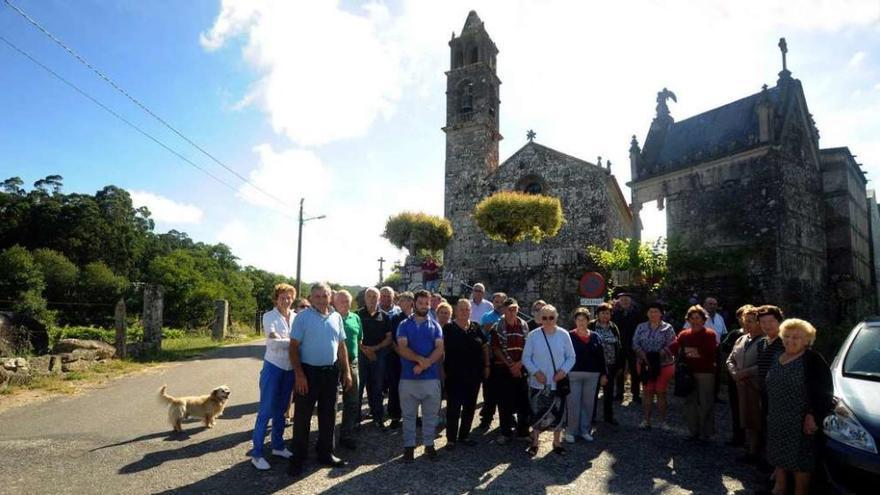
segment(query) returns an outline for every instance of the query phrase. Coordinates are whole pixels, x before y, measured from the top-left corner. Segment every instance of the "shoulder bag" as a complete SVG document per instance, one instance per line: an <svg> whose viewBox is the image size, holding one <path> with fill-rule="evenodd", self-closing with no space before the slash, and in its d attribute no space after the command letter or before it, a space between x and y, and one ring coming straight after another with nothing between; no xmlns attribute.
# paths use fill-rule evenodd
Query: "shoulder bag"
<svg viewBox="0 0 880 495"><path fill-rule="evenodd" d="M558 397L563 398L567 397L571 391L570 377L566 374L567 375L557 382L555 392ZM557 371L554 359L552 349L550 346L549 341L543 329L541 331L549 352L554 371L554 377ZM549 380L553 380L553 377L549 377Z"/></svg>
<svg viewBox="0 0 880 495"><path fill-rule="evenodd" d="M696 385L694 376L689 366L686 361L684 353L684 346L681 345L675 361L674 386L674 395L678 397L686 397L690 395L694 389Z"/></svg>

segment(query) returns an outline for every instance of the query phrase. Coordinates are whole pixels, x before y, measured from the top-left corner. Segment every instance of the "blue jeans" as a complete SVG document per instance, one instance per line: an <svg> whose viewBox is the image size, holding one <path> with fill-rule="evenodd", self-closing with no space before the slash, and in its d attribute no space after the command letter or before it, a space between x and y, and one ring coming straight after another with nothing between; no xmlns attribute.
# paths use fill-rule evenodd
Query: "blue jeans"
<svg viewBox="0 0 880 495"><path fill-rule="evenodd" d="M376 353L377 360L372 361L364 355L360 355L358 360L360 380L360 391L361 397L365 388L366 389L369 407L374 422L382 422L384 419L383 395L385 375L385 370L387 359L387 349L383 349Z"/></svg>
<svg viewBox="0 0 880 495"><path fill-rule="evenodd" d="M285 420L284 415L291 400L295 376L293 370L284 370L264 360L263 367L261 371L259 384L260 390L260 399L259 408L254 428L252 456L256 458L263 457L263 448L267 427L270 419L272 420L271 445L273 450L284 450L283 436L285 427Z"/></svg>
<svg viewBox="0 0 880 495"><path fill-rule="evenodd" d="M426 281L424 282L424 286L425 290L427 290L431 292L436 292L439 290L440 282L440 278L432 280Z"/></svg>

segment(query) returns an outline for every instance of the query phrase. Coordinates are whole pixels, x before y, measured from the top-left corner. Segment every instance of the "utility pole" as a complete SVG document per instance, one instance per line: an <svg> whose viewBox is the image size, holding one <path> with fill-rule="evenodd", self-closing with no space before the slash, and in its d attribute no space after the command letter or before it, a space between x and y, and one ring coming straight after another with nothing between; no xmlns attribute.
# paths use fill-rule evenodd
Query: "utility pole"
<svg viewBox="0 0 880 495"><path fill-rule="evenodd" d="M385 261L386 261L383 256L378 259L379 265L379 285L380 283L380 286L384 279L383 274L383 266Z"/></svg>
<svg viewBox="0 0 880 495"><path fill-rule="evenodd" d="M301 272L302 250L302 232L304 223L308 221L327 218L324 214L316 217L304 218L304 209L303 211L304 198L301 198L300 203L298 229L298 244L297 257L296 280L297 295L301 294Z"/></svg>

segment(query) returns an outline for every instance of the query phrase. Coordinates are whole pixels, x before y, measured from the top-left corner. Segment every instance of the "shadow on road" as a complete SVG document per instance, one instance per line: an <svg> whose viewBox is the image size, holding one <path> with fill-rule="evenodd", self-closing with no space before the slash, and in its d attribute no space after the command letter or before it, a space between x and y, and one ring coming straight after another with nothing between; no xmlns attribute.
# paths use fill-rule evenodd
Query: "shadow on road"
<svg viewBox="0 0 880 495"><path fill-rule="evenodd" d="M200 457L207 454L230 449L251 438L251 431L243 431L209 439L199 443L186 445L181 447L145 454L141 460L129 464L119 469L119 474L130 474L152 469L170 461Z"/></svg>
<svg viewBox="0 0 880 495"><path fill-rule="evenodd" d="M218 418L222 420L225 419L229 420L234 419L238 419L246 415L256 414L259 408L259 402L252 402L254 403L242 404L238 404L231 406L225 408L222 415Z"/></svg>
<svg viewBox="0 0 880 495"><path fill-rule="evenodd" d="M262 343L251 343L249 344L225 346L206 353L195 359L201 360L222 359L237 359L244 358L263 359L265 351L265 345Z"/></svg>
<svg viewBox="0 0 880 495"><path fill-rule="evenodd" d="M105 449L154 439L164 437L164 441L176 441L174 442L184 441L192 438L187 430L179 433L171 431L165 431L144 435L131 439L111 444L106 445L92 449L88 452L94 452ZM201 428L200 431L205 428Z"/></svg>

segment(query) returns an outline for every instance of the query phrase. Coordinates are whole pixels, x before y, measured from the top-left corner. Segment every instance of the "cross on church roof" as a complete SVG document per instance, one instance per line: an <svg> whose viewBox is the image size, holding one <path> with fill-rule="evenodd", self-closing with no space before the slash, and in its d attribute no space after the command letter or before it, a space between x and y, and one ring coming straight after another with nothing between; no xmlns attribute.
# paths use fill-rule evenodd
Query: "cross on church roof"
<svg viewBox="0 0 880 495"><path fill-rule="evenodd" d="M531 129L527 131L527 139L530 141L528 142L533 142L536 136L536 132Z"/></svg>

